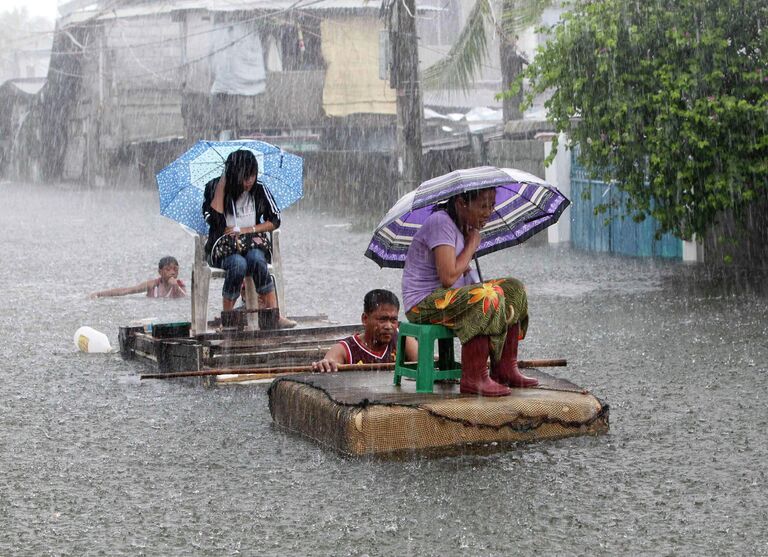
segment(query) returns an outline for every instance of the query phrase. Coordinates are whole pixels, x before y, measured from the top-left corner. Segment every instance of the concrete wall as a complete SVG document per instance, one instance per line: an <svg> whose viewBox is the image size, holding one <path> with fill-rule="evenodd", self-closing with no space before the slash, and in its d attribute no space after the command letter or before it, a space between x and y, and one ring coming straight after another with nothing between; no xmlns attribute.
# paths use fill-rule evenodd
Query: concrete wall
<svg viewBox="0 0 768 557"><path fill-rule="evenodd" d="M353 150L300 153L304 158L305 180L305 198L301 203L334 211L345 211L382 216L397 200L396 186L397 176L392 152L362 152ZM436 151L430 151L424 154L422 160L422 181L462 168L467 168L483 164L469 148Z"/></svg>
<svg viewBox="0 0 768 557"><path fill-rule="evenodd" d="M396 201L396 180L390 153L366 153L354 151L325 151L302 153L304 160L304 185L305 197L300 203L305 207L315 207L332 211L341 214L347 213L380 214Z"/></svg>
<svg viewBox="0 0 768 557"><path fill-rule="evenodd" d="M504 168L514 168L525 171L543 178L545 173L544 160L544 142L534 139L523 139L519 140L503 139L489 141L487 148L487 164Z"/></svg>
<svg viewBox="0 0 768 557"><path fill-rule="evenodd" d="M551 143L536 139L498 139L488 142L485 156L488 164L504 168L516 168L532 174L548 181L558 187L567 196L570 192L570 176L562 172L562 160L568 157L559 157L557 164L550 168L544 167L544 161ZM546 234L538 234L526 242L534 244L565 242L570 241L570 211L566 210L566 214L562 215L558 223L548 228ZM557 177L558 181L552 179Z"/></svg>

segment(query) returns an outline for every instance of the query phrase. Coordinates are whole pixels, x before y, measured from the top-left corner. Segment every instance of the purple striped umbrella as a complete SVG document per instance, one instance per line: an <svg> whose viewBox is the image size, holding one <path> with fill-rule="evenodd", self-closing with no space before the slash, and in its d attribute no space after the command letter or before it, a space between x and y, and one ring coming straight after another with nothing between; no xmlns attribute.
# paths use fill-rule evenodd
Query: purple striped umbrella
<svg viewBox="0 0 768 557"><path fill-rule="evenodd" d="M557 188L531 174L515 169L501 169L493 167L479 167L454 171L424 182L417 188L402 197L388 212L376 229L365 255L383 267L402 268L413 237L433 210L435 205L461 193L493 187L497 190L494 211L481 232L481 242L475 256L480 256L521 243L540 231L555 223L570 202Z"/></svg>

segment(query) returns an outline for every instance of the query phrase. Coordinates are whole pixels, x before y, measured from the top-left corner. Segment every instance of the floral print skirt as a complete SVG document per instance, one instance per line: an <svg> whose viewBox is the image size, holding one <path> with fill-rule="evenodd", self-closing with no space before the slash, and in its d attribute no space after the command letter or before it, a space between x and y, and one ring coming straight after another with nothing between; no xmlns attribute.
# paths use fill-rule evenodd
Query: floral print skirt
<svg viewBox="0 0 768 557"><path fill-rule="evenodd" d="M506 338L508 328L516 323L520 325L520 339L524 338L528 327L528 302L524 284L515 278L502 278L453 289L439 288L405 314L410 322L426 324L440 324L452 329L462 344L475 337L481 335L490 337L492 361L496 362L500 360Z"/></svg>

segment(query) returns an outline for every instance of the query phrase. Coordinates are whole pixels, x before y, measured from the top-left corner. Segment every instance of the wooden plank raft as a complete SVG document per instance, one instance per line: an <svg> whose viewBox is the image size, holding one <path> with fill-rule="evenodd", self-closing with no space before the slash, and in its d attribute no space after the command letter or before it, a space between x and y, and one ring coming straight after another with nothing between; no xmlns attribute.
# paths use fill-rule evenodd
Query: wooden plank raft
<svg viewBox="0 0 768 557"><path fill-rule="evenodd" d="M335 325L329 324L300 326L293 329L263 330L222 330L181 338L157 338L142 327L121 327L119 332L120 350L122 357L127 360L141 360L157 372L168 373L192 370L214 369L226 367L250 367L255 368L280 366L303 365L322 358L329 348L341 338L360 331L360 324Z"/></svg>

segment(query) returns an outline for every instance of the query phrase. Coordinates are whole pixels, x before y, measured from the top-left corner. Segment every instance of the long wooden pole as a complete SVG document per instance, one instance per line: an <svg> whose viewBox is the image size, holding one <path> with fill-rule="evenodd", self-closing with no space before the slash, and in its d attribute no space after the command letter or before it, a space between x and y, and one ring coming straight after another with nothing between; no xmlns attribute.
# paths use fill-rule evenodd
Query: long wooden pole
<svg viewBox="0 0 768 557"><path fill-rule="evenodd" d="M227 375L246 375L253 376L253 379L267 379L287 375L301 373L313 373L312 366L286 366L266 368L228 368L186 371L179 372L142 374L139 379L164 379ZM342 372L357 371L382 371L394 369L394 363L383 363L381 364L343 364L338 366L338 371ZM522 368L533 368L544 367L567 366L567 359L540 359L536 360L518 360L518 366Z"/></svg>

